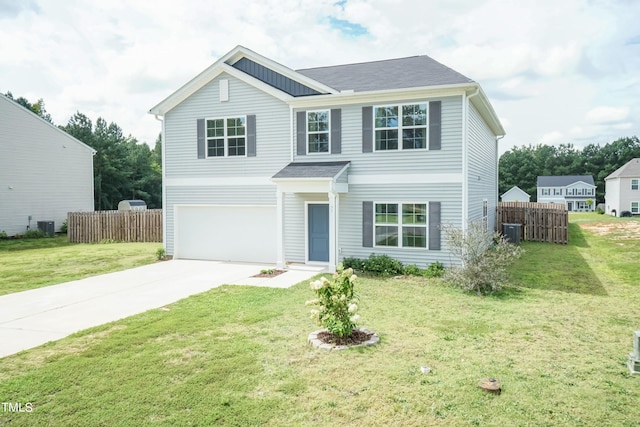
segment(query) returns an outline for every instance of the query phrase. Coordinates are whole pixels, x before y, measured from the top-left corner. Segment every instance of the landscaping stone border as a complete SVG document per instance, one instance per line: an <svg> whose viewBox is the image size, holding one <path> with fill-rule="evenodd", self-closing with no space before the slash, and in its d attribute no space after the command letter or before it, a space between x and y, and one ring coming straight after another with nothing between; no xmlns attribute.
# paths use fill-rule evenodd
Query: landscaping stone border
<svg viewBox="0 0 640 427"><path fill-rule="evenodd" d="M344 350L349 348L353 348L365 346L370 346L378 344L380 340L380 338L376 332L365 328L357 328L355 329L368 334L373 334L370 339L362 343L355 345L340 345L325 343L318 338L318 334L327 331L327 329L321 329L313 332L309 334L308 341L310 343L315 347L328 350Z"/></svg>

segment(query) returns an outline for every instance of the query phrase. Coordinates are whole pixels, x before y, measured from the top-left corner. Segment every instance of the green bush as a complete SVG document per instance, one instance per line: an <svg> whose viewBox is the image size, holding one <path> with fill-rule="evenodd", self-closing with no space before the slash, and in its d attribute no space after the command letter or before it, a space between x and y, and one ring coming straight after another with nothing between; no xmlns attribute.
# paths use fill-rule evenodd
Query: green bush
<svg viewBox="0 0 640 427"><path fill-rule="evenodd" d="M428 268L424 271L424 276L432 278L439 277L443 276L445 272L445 268L443 264L439 262L435 262L431 264L430 264Z"/></svg>
<svg viewBox="0 0 640 427"><path fill-rule="evenodd" d="M404 266L400 261L392 258L385 254L379 255L371 254L369 258L364 263L364 267L363 272L378 276L387 276L402 275L404 272Z"/></svg>
<svg viewBox="0 0 640 427"><path fill-rule="evenodd" d="M317 298L306 302L306 306L318 306L318 309L311 309L311 317L318 322L318 324L326 328L330 333L339 337L345 337L351 335L360 317L357 313L358 309L358 300L354 288L357 277L351 268L344 268L343 264L339 264L331 282L324 276L317 280L310 282L311 288L316 294Z"/></svg>
<svg viewBox="0 0 640 427"><path fill-rule="evenodd" d="M44 231L36 228L37 229L30 229L26 231L22 237L26 239L34 239L45 238L50 237L50 235Z"/></svg>
<svg viewBox="0 0 640 427"><path fill-rule="evenodd" d="M403 274L406 275L415 276L419 276L423 275L423 270L418 267L417 265L413 264L409 265L404 266L403 270Z"/></svg>
<svg viewBox="0 0 640 427"><path fill-rule="evenodd" d="M157 260L163 260L166 254L165 248L161 247L156 250L156 256Z"/></svg>
<svg viewBox="0 0 640 427"><path fill-rule="evenodd" d="M5 230L1 230L0 233L0 240L4 240L8 239L8 236Z"/></svg>
<svg viewBox="0 0 640 427"><path fill-rule="evenodd" d="M61 226L60 228L60 232L64 234L67 234L68 230L68 222L66 219Z"/></svg>
<svg viewBox="0 0 640 427"><path fill-rule="evenodd" d="M344 258L342 263L345 269L350 268L351 268L355 271L359 272L363 272L364 268L365 260L353 257L346 257L348 258Z"/></svg>
<svg viewBox="0 0 640 427"><path fill-rule="evenodd" d="M599 214L603 214L605 213L604 210L599 207L596 207L595 212Z"/></svg>

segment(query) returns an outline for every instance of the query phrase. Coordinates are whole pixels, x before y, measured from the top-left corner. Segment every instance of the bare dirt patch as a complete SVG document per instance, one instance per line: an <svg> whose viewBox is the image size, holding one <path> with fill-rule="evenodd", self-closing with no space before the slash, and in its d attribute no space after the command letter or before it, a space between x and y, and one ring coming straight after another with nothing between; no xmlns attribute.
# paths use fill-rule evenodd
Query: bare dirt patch
<svg viewBox="0 0 640 427"><path fill-rule="evenodd" d="M597 235L604 236L609 236L615 240L640 239L640 221L622 221L618 222L604 222L582 223L578 225L583 229L589 231Z"/></svg>

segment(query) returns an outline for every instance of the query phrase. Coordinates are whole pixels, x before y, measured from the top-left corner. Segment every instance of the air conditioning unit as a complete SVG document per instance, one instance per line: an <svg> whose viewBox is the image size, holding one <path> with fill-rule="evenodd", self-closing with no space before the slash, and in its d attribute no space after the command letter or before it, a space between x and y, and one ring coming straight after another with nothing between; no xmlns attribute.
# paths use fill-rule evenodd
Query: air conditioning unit
<svg viewBox="0 0 640 427"><path fill-rule="evenodd" d="M38 229L43 231L52 237L55 233L55 225L54 221L38 221L37 224Z"/></svg>
<svg viewBox="0 0 640 427"><path fill-rule="evenodd" d="M519 244L521 239L521 224L508 224L503 224L503 229L502 233L505 238L507 238L508 242L515 244Z"/></svg>

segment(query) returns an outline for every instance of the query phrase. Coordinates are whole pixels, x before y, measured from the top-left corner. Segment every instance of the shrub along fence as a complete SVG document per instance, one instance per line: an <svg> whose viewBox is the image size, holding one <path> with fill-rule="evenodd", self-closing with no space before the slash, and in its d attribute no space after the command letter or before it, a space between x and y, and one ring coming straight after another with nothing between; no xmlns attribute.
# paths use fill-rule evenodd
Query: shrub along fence
<svg viewBox="0 0 640 427"><path fill-rule="evenodd" d="M162 224L163 218L161 209L134 211L108 211L86 212L72 212L68 213L67 231L68 241L74 243L96 243L105 240L112 240L120 242L162 242Z"/></svg>
<svg viewBox="0 0 640 427"><path fill-rule="evenodd" d="M560 204L540 203L508 202L500 202L498 206L497 225L499 226L498 231L502 232L503 224L520 224L522 228L521 240L567 244L569 239L568 232L568 212L565 206Z"/></svg>

